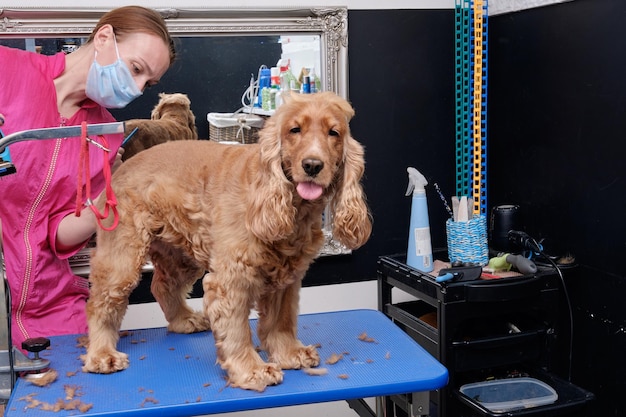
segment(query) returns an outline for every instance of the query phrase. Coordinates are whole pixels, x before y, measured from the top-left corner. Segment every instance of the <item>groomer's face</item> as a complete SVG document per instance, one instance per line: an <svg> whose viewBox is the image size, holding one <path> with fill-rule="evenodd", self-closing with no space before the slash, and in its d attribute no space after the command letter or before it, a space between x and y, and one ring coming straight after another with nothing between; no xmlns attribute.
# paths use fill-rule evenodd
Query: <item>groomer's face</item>
<svg viewBox="0 0 626 417"><path fill-rule="evenodd" d="M112 27L108 36L101 37L99 42L95 42L95 46L98 53L96 57L99 64L104 65L108 65L114 63L117 59L115 47L116 40L120 58L124 61L131 73L139 89L143 92L146 87L157 84L169 67L170 61L169 46L159 37L153 34L142 32L128 33L116 37L112 35Z"/></svg>
<svg viewBox="0 0 626 417"><path fill-rule="evenodd" d="M155 35L141 32L134 33L126 35L122 41L118 43L118 46L121 59L125 62L134 78L137 85L142 91L147 87L157 84L170 66L170 60L169 48L160 37Z"/></svg>

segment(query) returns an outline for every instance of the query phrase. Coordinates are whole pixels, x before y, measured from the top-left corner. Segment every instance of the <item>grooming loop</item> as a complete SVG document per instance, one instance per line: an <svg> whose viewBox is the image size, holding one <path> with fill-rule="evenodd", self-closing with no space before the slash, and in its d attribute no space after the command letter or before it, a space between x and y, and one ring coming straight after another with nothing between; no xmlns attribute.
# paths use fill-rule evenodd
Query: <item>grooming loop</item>
<svg viewBox="0 0 626 417"><path fill-rule="evenodd" d="M110 152L105 136L99 135L98 137L102 144L92 139L87 136L87 125L85 121L81 125L81 144L78 169L76 205L75 216L80 217L83 206L83 175L84 177L86 199L85 206L89 207L95 215L97 223L103 230L110 231L116 228L119 222L119 215L117 209L117 201L111 183L111 167L108 160L108 155ZM103 151L103 174L105 181L105 188L106 200L103 214L98 210L91 199L91 183L89 159L89 147L90 143ZM109 227L105 227L102 222L104 219L108 218L111 211L113 214L113 224Z"/></svg>

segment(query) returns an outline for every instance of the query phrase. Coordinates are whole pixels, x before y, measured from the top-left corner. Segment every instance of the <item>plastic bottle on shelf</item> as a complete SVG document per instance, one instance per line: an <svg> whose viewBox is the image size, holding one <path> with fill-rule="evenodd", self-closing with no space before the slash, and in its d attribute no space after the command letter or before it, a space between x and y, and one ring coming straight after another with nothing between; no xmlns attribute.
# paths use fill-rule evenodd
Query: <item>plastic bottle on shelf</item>
<svg viewBox="0 0 626 417"><path fill-rule="evenodd" d="M278 88L273 87L271 88L270 89L270 97L269 110L274 111L272 110L276 110L277 107L276 102L277 92L279 91Z"/></svg>
<svg viewBox="0 0 626 417"><path fill-rule="evenodd" d="M266 111L267 111L271 110L271 91L272 91L271 87L263 87L262 92L262 104L261 108Z"/></svg>
<svg viewBox="0 0 626 417"><path fill-rule="evenodd" d="M280 87L281 91L285 92L286 91L295 90L299 88L297 84L298 84L296 78L292 72L291 69L289 60L280 60L278 65L280 69Z"/></svg>
<svg viewBox="0 0 626 417"><path fill-rule="evenodd" d="M280 86L280 69L277 67L272 67L270 71L270 77L271 75L270 82L271 82L270 86L274 88L279 88Z"/></svg>
<svg viewBox="0 0 626 417"><path fill-rule="evenodd" d="M261 68L259 77L258 90L257 101L254 106L259 108L263 107L263 99L262 97L264 88L269 88L271 85L271 72L269 68L265 67Z"/></svg>
<svg viewBox="0 0 626 417"><path fill-rule="evenodd" d="M310 90L311 85L310 80L310 76L307 75L303 77L302 88L302 90L301 88L303 94L307 94L311 93L311 88Z"/></svg>
<svg viewBox="0 0 626 417"><path fill-rule="evenodd" d="M283 103L282 89L277 89L275 96L275 109L278 109Z"/></svg>
<svg viewBox="0 0 626 417"><path fill-rule="evenodd" d="M280 59L277 64L279 71L280 89L281 91L285 91L289 89L289 79L287 73L287 72L289 68L288 63L290 61L286 60Z"/></svg>
<svg viewBox="0 0 626 417"><path fill-rule="evenodd" d="M321 81L315 72L315 68L313 67L312 67L309 74L310 78L310 91L311 93L315 93L321 90Z"/></svg>
<svg viewBox="0 0 626 417"><path fill-rule="evenodd" d="M406 194L407 196L412 194L412 201L407 256L406 264L422 272L430 272L434 270L428 210L425 187L428 184L425 177L413 167L408 167L409 182Z"/></svg>

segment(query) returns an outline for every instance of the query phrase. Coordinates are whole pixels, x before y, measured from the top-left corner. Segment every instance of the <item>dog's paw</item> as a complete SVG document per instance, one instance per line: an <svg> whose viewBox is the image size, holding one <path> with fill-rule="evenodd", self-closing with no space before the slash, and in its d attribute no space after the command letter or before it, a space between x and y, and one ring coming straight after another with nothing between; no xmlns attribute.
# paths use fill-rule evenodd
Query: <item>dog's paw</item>
<svg viewBox="0 0 626 417"><path fill-rule="evenodd" d="M231 376L229 374L229 382L231 386L236 387L263 392L267 386L280 384L283 380L283 373L276 363L264 363L263 364L254 368L239 375Z"/></svg>
<svg viewBox="0 0 626 417"><path fill-rule="evenodd" d="M124 353L116 351L106 353L94 354L89 354L81 355L84 365L81 371L86 372L108 374L126 369L129 365L128 355Z"/></svg>
<svg viewBox="0 0 626 417"><path fill-rule="evenodd" d="M282 369L292 369L309 368L318 366L320 362L320 358L316 348L310 345L308 346L303 346L292 349L288 352L283 354L272 354L270 360L271 360L279 364Z"/></svg>
<svg viewBox="0 0 626 417"><path fill-rule="evenodd" d="M171 321L168 326L168 330L172 332L186 334L200 332L210 330L211 328L209 319L201 313L197 312L192 313L183 317L179 317Z"/></svg>

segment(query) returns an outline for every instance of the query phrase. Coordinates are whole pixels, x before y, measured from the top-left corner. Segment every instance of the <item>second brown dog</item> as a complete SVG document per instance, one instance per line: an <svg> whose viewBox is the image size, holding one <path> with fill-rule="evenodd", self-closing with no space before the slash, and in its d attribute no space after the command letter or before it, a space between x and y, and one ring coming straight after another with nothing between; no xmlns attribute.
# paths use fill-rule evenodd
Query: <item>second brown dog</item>
<svg viewBox="0 0 626 417"><path fill-rule="evenodd" d="M125 122L125 134L129 135L136 127L138 130L124 147L123 162L139 152L161 143L176 140L193 140L198 139L197 128L195 124L195 116L191 109L191 102L186 94L178 93L167 94L162 92L159 96L160 100L151 112L151 119L132 119Z"/></svg>

